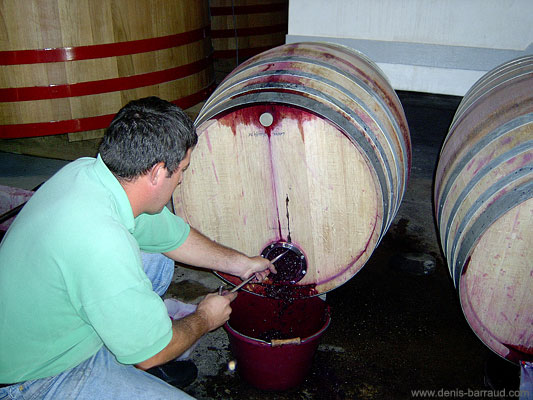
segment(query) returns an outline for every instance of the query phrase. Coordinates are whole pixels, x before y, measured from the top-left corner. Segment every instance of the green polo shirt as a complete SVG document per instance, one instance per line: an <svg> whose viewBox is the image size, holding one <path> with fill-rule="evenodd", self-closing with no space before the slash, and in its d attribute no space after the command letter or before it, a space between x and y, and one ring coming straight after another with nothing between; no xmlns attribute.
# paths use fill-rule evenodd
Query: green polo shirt
<svg viewBox="0 0 533 400"><path fill-rule="evenodd" d="M79 364L93 355L105 344L121 363L134 364L147 359L161 351L170 341L172 334L171 323L162 299L152 290L151 283L142 269L139 249L150 252L167 252L180 246L189 234L189 226L165 207L161 213L154 215L143 214L134 219L132 210L124 189L99 158L82 158L67 165L45 183L32 197L11 226L0 245L0 383L12 383L55 375Z"/></svg>

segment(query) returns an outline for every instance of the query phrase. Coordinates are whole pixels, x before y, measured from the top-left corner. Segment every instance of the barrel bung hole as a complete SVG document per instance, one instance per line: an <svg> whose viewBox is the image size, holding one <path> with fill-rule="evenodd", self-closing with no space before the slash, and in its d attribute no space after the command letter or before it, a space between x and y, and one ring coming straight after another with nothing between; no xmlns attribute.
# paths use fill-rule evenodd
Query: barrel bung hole
<svg viewBox="0 0 533 400"><path fill-rule="evenodd" d="M268 127L272 125L273 121L273 117L271 113L265 112L266 113L262 113L259 118L259 122L265 127Z"/></svg>

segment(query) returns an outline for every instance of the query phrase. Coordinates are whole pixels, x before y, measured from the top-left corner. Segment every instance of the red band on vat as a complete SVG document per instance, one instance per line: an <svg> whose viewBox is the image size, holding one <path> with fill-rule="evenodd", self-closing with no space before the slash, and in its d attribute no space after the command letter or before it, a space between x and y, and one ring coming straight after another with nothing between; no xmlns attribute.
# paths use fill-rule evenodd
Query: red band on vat
<svg viewBox="0 0 533 400"><path fill-rule="evenodd" d="M105 44L73 47L28 50L0 51L0 65L12 65L46 63L74 61L128 55L159 50L175 47L191 43L205 38L209 36L210 27L204 27L196 30L161 37Z"/></svg>
<svg viewBox="0 0 533 400"><path fill-rule="evenodd" d="M114 114L60 121L54 121L24 124L0 125L0 139L11 139L54 135L101 129L106 129L114 116ZM216 85L214 83L209 86L197 92L179 99L171 102L185 109L197 104L209 96L213 91Z"/></svg>
<svg viewBox="0 0 533 400"><path fill-rule="evenodd" d="M35 87L7 88L0 89L0 102L11 102L52 99L84 96L133 89L157 84L175 80L201 71L205 69L210 65L211 57L210 57L188 64L165 70L124 77L62 85L41 86Z"/></svg>

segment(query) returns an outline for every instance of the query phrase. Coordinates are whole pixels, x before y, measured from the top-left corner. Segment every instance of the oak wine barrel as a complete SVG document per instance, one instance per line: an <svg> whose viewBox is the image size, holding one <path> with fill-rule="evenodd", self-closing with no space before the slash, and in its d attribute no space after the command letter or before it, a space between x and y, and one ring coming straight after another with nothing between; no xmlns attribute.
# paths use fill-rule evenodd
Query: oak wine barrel
<svg viewBox="0 0 533 400"><path fill-rule="evenodd" d="M250 255L276 255L287 249L291 252L277 263L290 259L300 269L290 282L307 297L332 290L347 281L361 269L383 236L397 212L404 193L410 167L410 137L403 109L396 94L379 68L364 55L344 46L327 43L294 43L280 46L257 55L239 66L219 85L204 105L196 121L199 141L193 153L190 168L173 197L176 212L214 240ZM247 284L244 289L260 294L275 285ZM233 283L241 283L238 278L222 274L223 278Z"/></svg>
<svg viewBox="0 0 533 400"><path fill-rule="evenodd" d="M480 78L464 96L454 117L440 154L436 175L434 192L435 212L442 246L453 281L458 291L464 314L473 331L491 350L510 361L533 360L533 56L526 56L502 64Z"/></svg>
<svg viewBox="0 0 533 400"><path fill-rule="evenodd" d="M69 139L100 137L115 113L130 100L153 95L169 100L186 109L204 101L209 95L214 84L208 1L186 0L139 1L109 0L95 2L60 0L9 0L0 2L0 10L5 31L4 39L0 41L0 138L5 139L64 134L70 134Z"/></svg>

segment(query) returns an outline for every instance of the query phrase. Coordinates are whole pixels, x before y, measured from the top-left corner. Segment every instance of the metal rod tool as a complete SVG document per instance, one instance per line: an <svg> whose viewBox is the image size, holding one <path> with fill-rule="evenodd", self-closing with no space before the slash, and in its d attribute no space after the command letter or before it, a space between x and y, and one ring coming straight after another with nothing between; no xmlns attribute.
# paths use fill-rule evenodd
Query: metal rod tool
<svg viewBox="0 0 533 400"><path fill-rule="evenodd" d="M238 290L251 281L255 276L255 274L252 274L251 276L242 282L242 283L230 290L230 293L232 293Z"/></svg>
<svg viewBox="0 0 533 400"><path fill-rule="evenodd" d="M232 293L238 290L251 281L255 276L255 274L252 274L252 275L237 286L230 290L230 293ZM287 250L274 258L274 259L271 260L271 263L278 261L278 260L289 252L289 250Z"/></svg>

